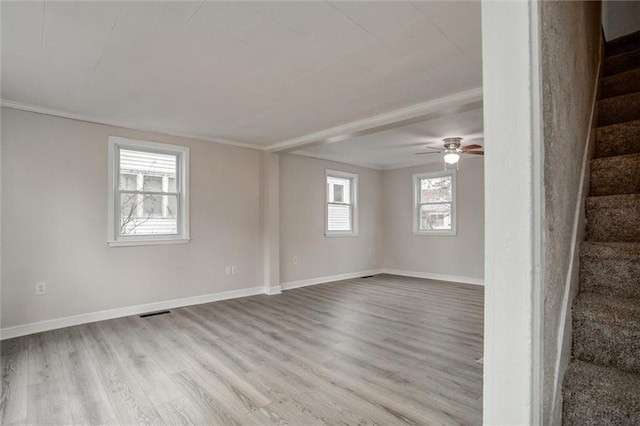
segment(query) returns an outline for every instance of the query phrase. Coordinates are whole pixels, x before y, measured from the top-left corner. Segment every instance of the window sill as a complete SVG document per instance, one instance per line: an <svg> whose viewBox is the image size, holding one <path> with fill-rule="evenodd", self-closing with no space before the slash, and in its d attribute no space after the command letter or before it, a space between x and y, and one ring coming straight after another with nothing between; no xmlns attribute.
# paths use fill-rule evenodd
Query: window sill
<svg viewBox="0 0 640 426"><path fill-rule="evenodd" d="M456 236L457 232L454 230L448 230L444 231L427 231L429 232L421 231L413 231L413 235L420 236Z"/></svg>
<svg viewBox="0 0 640 426"><path fill-rule="evenodd" d="M325 232L325 237L329 238L336 237L353 237L358 236L358 232Z"/></svg>
<svg viewBox="0 0 640 426"><path fill-rule="evenodd" d="M175 239L160 239L138 240L114 241L109 241L107 242L110 247L142 246L159 245L186 244L192 240L189 238L177 238Z"/></svg>

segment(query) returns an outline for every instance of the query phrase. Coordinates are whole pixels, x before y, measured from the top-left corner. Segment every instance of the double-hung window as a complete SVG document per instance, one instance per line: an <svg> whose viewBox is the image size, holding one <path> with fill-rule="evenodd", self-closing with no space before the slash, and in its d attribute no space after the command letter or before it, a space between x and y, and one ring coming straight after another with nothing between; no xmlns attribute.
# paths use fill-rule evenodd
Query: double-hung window
<svg viewBox="0 0 640 426"><path fill-rule="evenodd" d="M357 193L358 175L340 171L326 170L326 221L325 236L352 236L357 235Z"/></svg>
<svg viewBox="0 0 640 426"><path fill-rule="evenodd" d="M109 230L108 241L111 246L185 243L189 241L188 187L189 147L134 140L118 137L109 137Z"/></svg>
<svg viewBox="0 0 640 426"><path fill-rule="evenodd" d="M455 171L416 174L413 176L414 196L413 223L413 233L424 235L455 235L456 233Z"/></svg>

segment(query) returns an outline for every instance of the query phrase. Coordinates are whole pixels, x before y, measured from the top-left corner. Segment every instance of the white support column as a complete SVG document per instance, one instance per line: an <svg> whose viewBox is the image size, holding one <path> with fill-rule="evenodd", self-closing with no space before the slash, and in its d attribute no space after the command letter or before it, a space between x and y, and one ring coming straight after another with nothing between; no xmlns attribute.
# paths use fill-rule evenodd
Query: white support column
<svg viewBox="0 0 640 426"><path fill-rule="evenodd" d="M541 324L543 317L542 283L543 205L543 146L541 126L541 97L539 69L539 5L537 0L519 1L482 1L483 68L485 163L485 317L483 422L488 425L541 425L541 409L542 345Z"/></svg>
<svg viewBox="0 0 640 426"><path fill-rule="evenodd" d="M266 294L272 295L281 293L280 280L279 225L279 155L275 153L263 152L261 160L261 191L263 260L263 277Z"/></svg>

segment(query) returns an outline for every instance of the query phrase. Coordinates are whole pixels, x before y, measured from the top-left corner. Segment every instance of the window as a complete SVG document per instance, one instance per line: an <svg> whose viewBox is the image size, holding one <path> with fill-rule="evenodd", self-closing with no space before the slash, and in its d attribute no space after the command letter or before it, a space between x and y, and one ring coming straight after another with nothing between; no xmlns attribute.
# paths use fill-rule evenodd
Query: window
<svg viewBox="0 0 640 426"><path fill-rule="evenodd" d="M326 170L326 202L327 204L325 236L352 236L357 235L357 189L358 175L339 171Z"/></svg>
<svg viewBox="0 0 640 426"><path fill-rule="evenodd" d="M185 243L189 241L188 188L189 147L185 147L134 140L117 137L109 137L109 236L108 241L111 246L142 245L177 243Z"/></svg>
<svg viewBox="0 0 640 426"><path fill-rule="evenodd" d="M414 233L418 234L433 235L456 235L455 184L455 171L445 171L447 172L426 173L414 175L414 206L413 221Z"/></svg>

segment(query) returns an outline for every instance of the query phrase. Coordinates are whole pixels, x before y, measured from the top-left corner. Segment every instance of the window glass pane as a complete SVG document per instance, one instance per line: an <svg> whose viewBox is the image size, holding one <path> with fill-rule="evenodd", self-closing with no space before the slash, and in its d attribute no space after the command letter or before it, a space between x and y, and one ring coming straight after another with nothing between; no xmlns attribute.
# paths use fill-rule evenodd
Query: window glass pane
<svg viewBox="0 0 640 426"><path fill-rule="evenodd" d="M124 173L120 173L120 189L123 190L137 190L137 175L133 174Z"/></svg>
<svg viewBox="0 0 640 426"><path fill-rule="evenodd" d="M177 197L172 195L163 196L159 195L127 194L121 194L120 231L121 235L164 235L177 234L177 221L174 206L172 215L165 214L171 205L177 206Z"/></svg>
<svg viewBox="0 0 640 426"><path fill-rule="evenodd" d="M328 201L332 203L342 203L351 204L351 179L329 176L327 177L328 191Z"/></svg>
<svg viewBox="0 0 640 426"><path fill-rule="evenodd" d="M162 202L163 196L155 195L151 195L146 194L142 195L143 200L143 208L142 215L145 217L162 217L163 215Z"/></svg>
<svg viewBox="0 0 640 426"><path fill-rule="evenodd" d="M444 176L442 177L420 179L420 203L424 203L445 202L452 201L452 176Z"/></svg>
<svg viewBox="0 0 640 426"><path fill-rule="evenodd" d="M328 204L328 225L327 227L328 231L351 231L351 205L344 205Z"/></svg>
<svg viewBox="0 0 640 426"><path fill-rule="evenodd" d="M177 179L169 177L171 178L168 178L168 192L177 192L176 180Z"/></svg>
<svg viewBox="0 0 640 426"><path fill-rule="evenodd" d="M143 176L143 191L158 192L162 191L162 176Z"/></svg>
<svg viewBox="0 0 640 426"><path fill-rule="evenodd" d="M165 192L170 189L163 189L162 182L163 176L175 180L177 167L177 155L161 154L132 150L120 149L120 164L121 186L123 181L122 175L134 175L141 174L145 175L143 184L145 191L150 191ZM122 187L121 189L131 189Z"/></svg>
<svg viewBox="0 0 640 426"><path fill-rule="evenodd" d="M452 229L451 203L444 203L442 204L438 204L420 205L420 211L419 224L421 230L448 230Z"/></svg>
<svg viewBox="0 0 640 426"><path fill-rule="evenodd" d="M177 218L178 210L178 204L176 196L163 196L163 201L165 209L164 217Z"/></svg>

